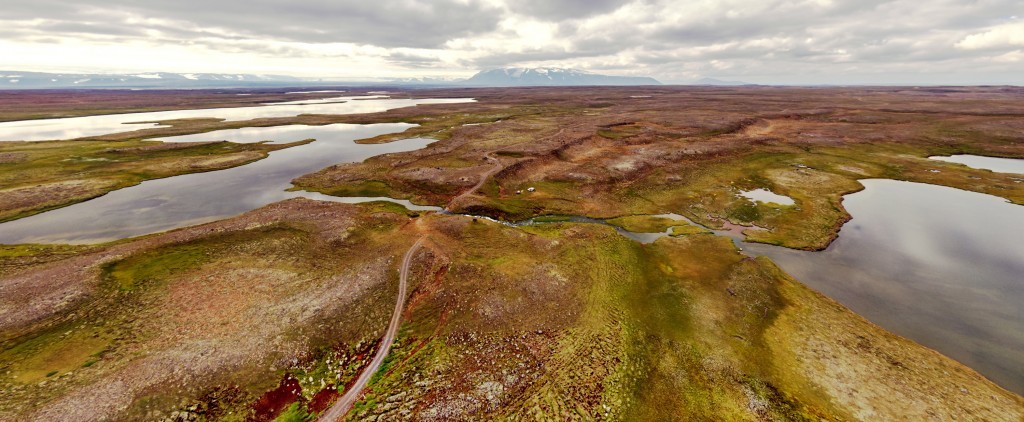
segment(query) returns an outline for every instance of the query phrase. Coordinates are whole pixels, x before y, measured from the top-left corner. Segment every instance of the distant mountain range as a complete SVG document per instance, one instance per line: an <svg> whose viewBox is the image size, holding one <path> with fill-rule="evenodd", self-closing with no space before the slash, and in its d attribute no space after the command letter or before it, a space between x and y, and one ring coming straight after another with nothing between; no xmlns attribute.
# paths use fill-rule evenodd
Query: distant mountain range
<svg viewBox="0 0 1024 422"><path fill-rule="evenodd" d="M733 86L754 85L749 83L741 81L737 81L723 80L712 78L703 78L697 80L690 83L690 85L720 86Z"/></svg>
<svg viewBox="0 0 1024 422"><path fill-rule="evenodd" d="M424 77L404 78L380 78L361 80L337 80L276 75L190 73L169 73L165 72L125 74L84 74L7 71L0 70L0 89L61 89L90 88L95 89L112 88L135 89L221 88L296 87L329 86L403 86L426 87L464 86L483 87L540 86L634 85L661 85L659 81L649 77L631 77L602 75L572 69L550 68L504 68L481 71L469 79Z"/></svg>
<svg viewBox="0 0 1024 422"><path fill-rule="evenodd" d="M606 85L662 85L659 81L649 77L634 77L601 75L572 69L550 68L504 68L481 71L464 82L466 85L479 86L583 86Z"/></svg>
<svg viewBox="0 0 1024 422"><path fill-rule="evenodd" d="M0 89L78 88L195 88L240 87L266 85L278 85L307 84L302 78L278 75L228 74L190 73L169 73L107 74L66 74L11 71L0 71Z"/></svg>

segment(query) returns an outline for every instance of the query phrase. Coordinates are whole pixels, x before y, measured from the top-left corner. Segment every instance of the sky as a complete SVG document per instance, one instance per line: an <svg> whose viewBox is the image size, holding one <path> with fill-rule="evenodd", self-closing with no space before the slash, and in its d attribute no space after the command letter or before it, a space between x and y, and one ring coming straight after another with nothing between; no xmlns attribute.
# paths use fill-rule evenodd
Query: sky
<svg viewBox="0 0 1024 422"><path fill-rule="evenodd" d="M705 78L771 84L1024 84L1024 0L749 0L688 1L666 0L435 0L429 1L395 0L4 0L0 12L0 70L118 73L142 72L247 73L333 78L400 77L467 77L482 69L502 67L564 67L611 75L652 76L666 83L683 83Z"/></svg>

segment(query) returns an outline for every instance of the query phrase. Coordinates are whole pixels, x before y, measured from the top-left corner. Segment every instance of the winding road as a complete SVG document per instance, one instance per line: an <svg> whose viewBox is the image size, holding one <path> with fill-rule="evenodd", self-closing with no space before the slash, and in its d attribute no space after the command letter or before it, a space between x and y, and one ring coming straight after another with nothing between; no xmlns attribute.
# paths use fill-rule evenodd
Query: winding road
<svg viewBox="0 0 1024 422"><path fill-rule="evenodd" d="M499 160L491 155L491 153L487 153L484 158L495 166L495 167L481 175L478 183L468 190L452 199L445 208L447 210L450 205L455 203L462 198L475 194L487 181L490 177L504 168Z"/></svg>
<svg viewBox="0 0 1024 422"><path fill-rule="evenodd" d="M335 404L321 415L318 421L329 422L339 421L351 408L359 397L361 392L368 383L373 374L377 372L387 355L397 334L406 297L408 275L412 258L427 238L422 236L410 248L404 256L400 269L399 289L395 308L389 325L376 354L351 387Z"/></svg>

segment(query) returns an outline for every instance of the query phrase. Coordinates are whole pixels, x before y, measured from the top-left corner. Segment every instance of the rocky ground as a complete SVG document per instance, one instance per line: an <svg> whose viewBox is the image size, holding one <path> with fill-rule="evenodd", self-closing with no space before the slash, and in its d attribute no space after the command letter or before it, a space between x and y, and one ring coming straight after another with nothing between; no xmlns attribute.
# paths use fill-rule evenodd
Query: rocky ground
<svg viewBox="0 0 1024 422"><path fill-rule="evenodd" d="M411 216L391 205L342 205L299 199L278 203L233 219L81 251L43 250L5 258L2 303L4 419L57 420L132 419L263 420L322 411L370 358L389 316L399 257L416 237L426 235L429 243L414 259L411 292L398 341L349 418L442 420L487 418L626 419L726 418L752 420L915 418L953 419L967 415L989 420L1017 420L1024 402L962 365L884 331L789 278L766 259L747 259L726 239L698 232L640 245L601 225L564 223L518 228L461 216Z"/></svg>

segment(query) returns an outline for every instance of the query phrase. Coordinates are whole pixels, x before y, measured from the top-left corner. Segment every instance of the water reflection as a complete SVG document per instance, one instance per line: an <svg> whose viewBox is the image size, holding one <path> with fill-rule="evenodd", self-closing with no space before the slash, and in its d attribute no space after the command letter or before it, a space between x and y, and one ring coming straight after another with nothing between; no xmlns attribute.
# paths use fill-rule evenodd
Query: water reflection
<svg viewBox="0 0 1024 422"><path fill-rule="evenodd" d="M316 142L273 152L266 159L243 166L218 171L185 175L143 182L139 185L115 191L95 199L0 225L0 243L91 243L135 236L216 220L251 210L270 203L298 196L317 196L309 193L286 192L292 179L337 163L360 161L375 155L420 149L435 141L430 139L409 139L383 144L355 144L353 140L402 131L413 126L409 124L376 124L372 125L333 125L318 134Z"/></svg>
<svg viewBox="0 0 1024 422"><path fill-rule="evenodd" d="M330 136L335 131L346 126L342 124L334 124L321 126L299 125L292 125L268 127L250 127L213 131L205 133L177 136L153 138L165 142L184 142L227 141L238 143L251 143L269 141L269 143L287 143L310 139L318 139L324 136Z"/></svg>
<svg viewBox="0 0 1024 422"><path fill-rule="evenodd" d="M996 172L1024 174L1024 160L991 157L971 155L954 155L952 156L937 156L929 157L930 159L954 163L962 164L975 169L986 169Z"/></svg>
<svg viewBox="0 0 1024 422"><path fill-rule="evenodd" d="M791 198L786 196L780 195L765 189L753 189L755 190L741 191L740 195L752 201L756 201L766 203L772 203L780 205L794 205L795 201Z"/></svg>
<svg viewBox="0 0 1024 422"><path fill-rule="evenodd" d="M466 99L380 99L376 96L368 97L342 97L332 98L330 103L316 103L309 100L247 107L182 110L93 116L53 119L46 119L6 122L0 123L0 141L27 141L71 139L144 129L160 126L152 123L137 123L190 118L218 118L230 121L246 120L260 118L290 117L302 114L348 114L380 112L392 109L423 104L436 104L455 103L473 101Z"/></svg>
<svg viewBox="0 0 1024 422"><path fill-rule="evenodd" d="M843 204L854 218L842 228L837 240L824 252L805 252L757 244L743 244L747 252L768 256L794 277L887 329L941 352L973 368L1003 386L1019 393L1024 393L1024 247L1024 207L1009 203L1002 198L938 186L889 180L863 180L866 190L845 197Z"/></svg>

